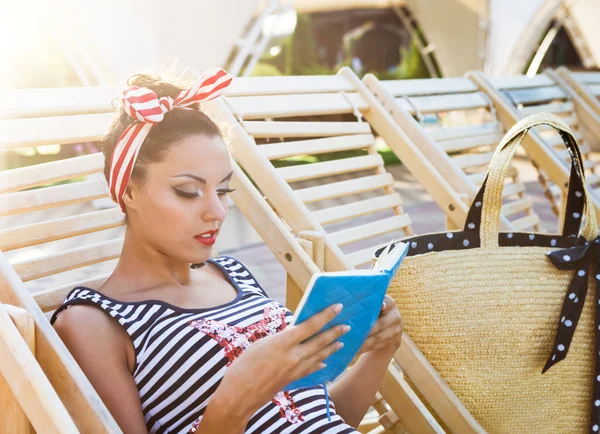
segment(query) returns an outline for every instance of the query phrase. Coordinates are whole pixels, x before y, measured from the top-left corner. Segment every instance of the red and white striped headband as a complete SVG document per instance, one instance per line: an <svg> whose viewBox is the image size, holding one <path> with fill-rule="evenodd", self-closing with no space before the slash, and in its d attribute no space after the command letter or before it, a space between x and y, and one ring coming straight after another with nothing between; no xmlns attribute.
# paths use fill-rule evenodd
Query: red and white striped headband
<svg viewBox="0 0 600 434"><path fill-rule="evenodd" d="M138 155L142 145L153 126L163 120L166 113L176 107L184 108L197 103L214 99L220 96L224 90L232 81L232 77L225 71L219 68L214 68L205 72L195 81L191 87L180 92L175 99L168 97L163 97L159 99L155 92L147 88L141 88L133 86L123 91L122 101L125 112L130 116L138 121L130 125L120 137L112 154L110 165L109 188L111 196L119 205L124 212L125 210L122 199L127 187Z"/></svg>

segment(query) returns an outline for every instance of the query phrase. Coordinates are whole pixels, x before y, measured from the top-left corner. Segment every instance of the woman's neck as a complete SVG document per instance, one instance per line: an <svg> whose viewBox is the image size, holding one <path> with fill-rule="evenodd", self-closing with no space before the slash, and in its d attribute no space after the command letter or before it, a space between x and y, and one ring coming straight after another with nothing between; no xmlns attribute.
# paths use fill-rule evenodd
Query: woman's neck
<svg viewBox="0 0 600 434"><path fill-rule="evenodd" d="M146 290L161 285L186 287L190 285L192 280L190 263L176 260L157 251L145 241L138 239L133 231L127 230L125 237L122 252L114 272L107 281L105 285L110 287L112 292L116 291L129 293Z"/></svg>

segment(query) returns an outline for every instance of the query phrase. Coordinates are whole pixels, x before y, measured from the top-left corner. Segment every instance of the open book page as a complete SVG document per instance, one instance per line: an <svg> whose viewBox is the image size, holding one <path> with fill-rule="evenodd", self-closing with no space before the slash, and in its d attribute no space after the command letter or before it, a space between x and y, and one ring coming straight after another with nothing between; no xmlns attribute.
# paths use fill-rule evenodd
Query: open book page
<svg viewBox="0 0 600 434"><path fill-rule="evenodd" d="M408 252L408 245L405 243L392 241L382 252L374 265L373 269L378 270L383 270L391 274L392 276L395 275L402 261Z"/></svg>

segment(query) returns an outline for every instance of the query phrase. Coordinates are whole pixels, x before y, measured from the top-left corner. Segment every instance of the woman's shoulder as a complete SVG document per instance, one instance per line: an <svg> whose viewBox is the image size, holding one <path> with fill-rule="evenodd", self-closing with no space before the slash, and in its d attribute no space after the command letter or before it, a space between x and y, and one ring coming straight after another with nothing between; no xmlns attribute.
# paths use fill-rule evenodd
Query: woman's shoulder
<svg viewBox="0 0 600 434"><path fill-rule="evenodd" d="M209 261L219 266L234 283L243 290L257 292L267 297L269 296L246 265L240 260L231 256L223 255L210 259Z"/></svg>

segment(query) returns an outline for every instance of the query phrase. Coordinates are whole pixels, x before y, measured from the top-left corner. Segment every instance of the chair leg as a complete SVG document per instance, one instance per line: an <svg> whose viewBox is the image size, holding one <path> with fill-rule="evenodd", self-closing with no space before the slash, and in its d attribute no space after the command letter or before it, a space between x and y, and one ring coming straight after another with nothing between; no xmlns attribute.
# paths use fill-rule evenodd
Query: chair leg
<svg viewBox="0 0 600 434"><path fill-rule="evenodd" d="M34 334L33 319L26 310L0 304L0 372L18 403L37 432L52 433L75 433L79 432L72 419L46 376L42 370L31 350ZM0 432L11 432L28 433L32 432L29 423L25 424L21 414L11 421L21 425L17 431L13 425Z"/></svg>
<svg viewBox="0 0 600 434"><path fill-rule="evenodd" d="M25 412L21 407L18 401L4 377L0 373L0 414L3 414L0 418L0 433L33 434L34 431ZM31 352L35 355L35 338L33 318L24 310L8 305L4 305L4 307Z"/></svg>

